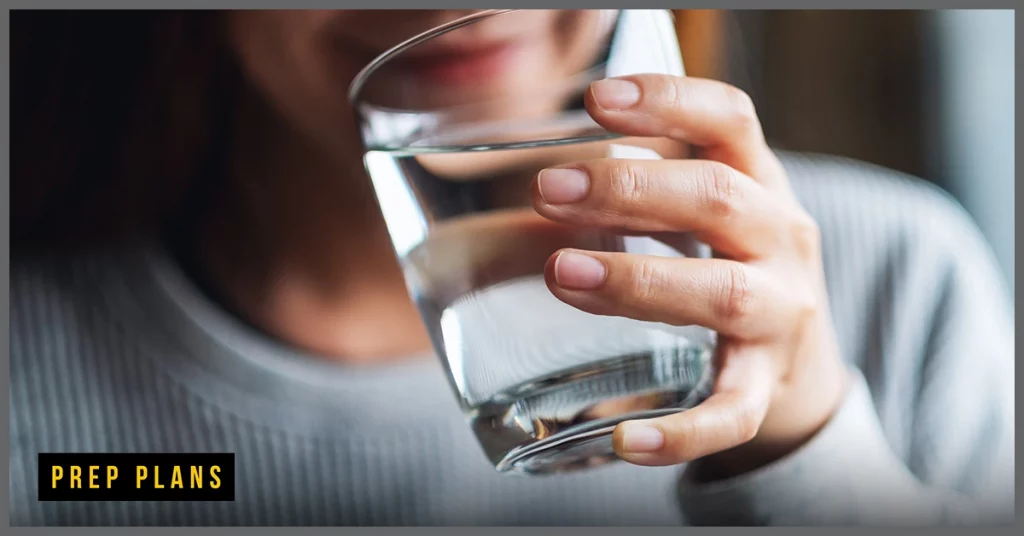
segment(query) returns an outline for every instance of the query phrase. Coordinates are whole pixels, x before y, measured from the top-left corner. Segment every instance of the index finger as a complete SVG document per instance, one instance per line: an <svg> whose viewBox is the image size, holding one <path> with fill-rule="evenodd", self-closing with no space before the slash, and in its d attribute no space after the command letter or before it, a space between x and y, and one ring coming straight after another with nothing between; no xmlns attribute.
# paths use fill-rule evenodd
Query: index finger
<svg viewBox="0 0 1024 536"><path fill-rule="evenodd" d="M771 155L752 101L746 93L733 86L715 80L654 74L642 74L601 80L592 84L585 97L585 104L590 115L605 129L628 136L665 137L701 147L705 158L722 162L759 180L774 175L763 172L765 157Z"/></svg>

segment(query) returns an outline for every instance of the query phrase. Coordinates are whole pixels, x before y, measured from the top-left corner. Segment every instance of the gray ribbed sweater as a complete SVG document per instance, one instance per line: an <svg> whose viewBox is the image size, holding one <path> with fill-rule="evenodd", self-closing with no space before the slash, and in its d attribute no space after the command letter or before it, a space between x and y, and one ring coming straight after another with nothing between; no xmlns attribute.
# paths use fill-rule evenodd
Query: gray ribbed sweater
<svg viewBox="0 0 1024 536"><path fill-rule="evenodd" d="M575 474L546 477L501 477L489 466L462 418L436 359L421 359L383 368L351 370L298 354L249 330L206 301L159 249L136 244L85 255L11 259L10 465L11 521L14 525L72 524L315 525L349 524L464 525L669 525L683 523L967 523L996 521L1013 515L1014 359L1013 307L989 251L965 214L943 195L917 181L871 166L831 158L783 155L797 193L822 228L827 279L841 347L858 380L838 414L807 446L776 464L728 482L696 487L679 468L644 468L618 464ZM37 503L36 454L41 451L228 451L237 453L237 501L229 503Z"/></svg>

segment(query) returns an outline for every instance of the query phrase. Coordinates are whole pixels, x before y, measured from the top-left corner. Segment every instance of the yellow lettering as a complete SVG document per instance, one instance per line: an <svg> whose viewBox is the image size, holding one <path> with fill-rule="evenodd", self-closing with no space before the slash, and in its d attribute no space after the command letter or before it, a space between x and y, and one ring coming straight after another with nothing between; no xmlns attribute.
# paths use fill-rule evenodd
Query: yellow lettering
<svg viewBox="0 0 1024 536"><path fill-rule="evenodd" d="M220 466L215 465L210 468L210 473L213 480L211 483L211 489L219 489L220 485L220 479L218 475L220 471Z"/></svg>
<svg viewBox="0 0 1024 536"><path fill-rule="evenodd" d="M61 466L52 466L52 488L55 489L57 488L57 482L63 478L63 470Z"/></svg>
<svg viewBox="0 0 1024 536"><path fill-rule="evenodd" d="M202 489L202 476L203 470L202 466L191 466L191 489Z"/></svg>
<svg viewBox="0 0 1024 536"><path fill-rule="evenodd" d="M110 489L113 481L117 479L118 473L118 468L115 466L107 466L107 489Z"/></svg>
<svg viewBox="0 0 1024 536"><path fill-rule="evenodd" d="M81 489L82 485L81 478L81 466L71 466L71 489Z"/></svg>
<svg viewBox="0 0 1024 536"><path fill-rule="evenodd" d="M154 488L157 489L163 489L164 487L163 485L159 483L159 466L154 466Z"/></svg>
<svg viewBox="0 0 1024 536"><path fill-rule="evenodd" d="M180 467L176 465L173 470L171 488L183 488L182 477Z"/></svg>
<svg viewBox="0 0 1024 536"><path fill-rule="evenodd" d="M137 466L137 470L136 487L137 489L141 489L141 482L148 477L148 472L146 466Z"/></svg>
<svg viewBox="0 0 1024 536"><path fill-rule="evenodd" d="M99 466L89 466L89 489L97 489L100 487L95 483L98 477L96 472L99 468Z"/></svg>

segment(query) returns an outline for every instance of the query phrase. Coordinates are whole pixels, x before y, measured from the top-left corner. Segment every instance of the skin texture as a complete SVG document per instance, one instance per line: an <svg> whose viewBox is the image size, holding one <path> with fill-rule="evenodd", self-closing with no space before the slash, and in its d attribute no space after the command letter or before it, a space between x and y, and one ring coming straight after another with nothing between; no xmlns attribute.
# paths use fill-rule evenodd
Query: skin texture
<svg viewBox="0 0 1024 536"><path fill-rule="evenodd" d="M749 98L738 90L713 80L647 75L595 83L588 96L587 109L605 128L633 136L666 136L699 146L697 159L656 161L592 160L557 167L582 171L588 178L586 188L573 191L573 202L548 202L544 194L549 175L542 170L534 184L534 206L540 215L561 223L660 233L690 231L719 253L716 259L675 259L616 253L563 250L551 257L546 268L547 284L556 297L587 312L681 325L700 324L720 333L719 361L720 375L713 397L694 410L644 422L622 423L613 435L617 452L626 460L643 465L663 465L684 462L724 451L720 456L707 459L707 466L722 474L737 474L782 456L807 440L828 420L844 392L845 378L828 312L817 227L793 197L783 168L768 148Z"/></svg>
<svg viewBox="0 0 1024 536"><path fill-rule="evenodd" d="M664 138L695 146L696 159L654 161L570 160L553 168L584 171L586 183L558 184L556 174L541 172L529 188L537 215L554 222L666 236L689 231L716 249L716 259L669 259L562 249L547 259L545 274L551 292L562 301L589 312L677 324L701 324L720 332L719 378L713 397L694 410L649 421L621 423L614 435L616 451L624 460L641 465L668 465L704 458L702 476L711 479L742 473L786 454L807 440L827 421L844 393L845 378L829 318L816 226L792 196L784 169L766 145L751 100L735 88L710 80L648 75L594 84L586 96L587 111L606 129L629 136ZM370 364L429 350L429 341L407 294L362 167L358 132L343 96L351 78L373 55L415 33L465 14L451 11L383 12L260 11L232 13L227 35L252 88L237 103L242 112L231 147L231 187L214 202L195 239L201 275L237 315L289 344L347 364ZM470 49L482 43L508 42L521 47L501 73L476 86L451 76L420 80L424 95L440 98L512 94L528 89L530 83L577 70L594 35L575 31L562 11L531 11L441 42L438 47Z"/></svg>

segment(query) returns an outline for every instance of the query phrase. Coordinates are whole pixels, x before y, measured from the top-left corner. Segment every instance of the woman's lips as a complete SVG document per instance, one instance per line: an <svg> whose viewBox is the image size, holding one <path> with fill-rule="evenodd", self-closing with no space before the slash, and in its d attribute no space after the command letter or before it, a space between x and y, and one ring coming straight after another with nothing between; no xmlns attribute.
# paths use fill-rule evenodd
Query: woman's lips
<svg viewBox="0 0 1024 536"><path fill-rule="evenodd" d="M512 65L523 46L518 42L505 42L497 44L465 50L449 50L411 54L403 58L395 58L396 63L402 69L425 83L449 85L461 85L474 83L497 75L506 70Z"/></svg>

